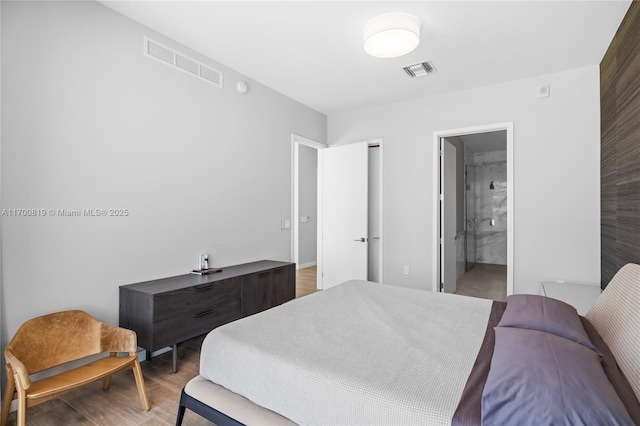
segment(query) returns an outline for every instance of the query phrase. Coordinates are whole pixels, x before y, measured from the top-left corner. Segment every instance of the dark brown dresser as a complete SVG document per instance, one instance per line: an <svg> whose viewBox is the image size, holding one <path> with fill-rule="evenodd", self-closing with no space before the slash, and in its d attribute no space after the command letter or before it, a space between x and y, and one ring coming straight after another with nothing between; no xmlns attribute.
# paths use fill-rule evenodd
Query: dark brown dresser
<svg viewBox="0 0 640 426"><path fill-rule="evenodd" d="M147 351L147 359L151 358L151 352L167 347L173 347L173 372L177 372L177 344L209 332L219 326L235 320L273 307L295 298L295 263L262 260L255 262L226 267L219 272L201 276L190 274L120 286L119 291L119 326L134 330L137 334L138 345Z"/></svg>

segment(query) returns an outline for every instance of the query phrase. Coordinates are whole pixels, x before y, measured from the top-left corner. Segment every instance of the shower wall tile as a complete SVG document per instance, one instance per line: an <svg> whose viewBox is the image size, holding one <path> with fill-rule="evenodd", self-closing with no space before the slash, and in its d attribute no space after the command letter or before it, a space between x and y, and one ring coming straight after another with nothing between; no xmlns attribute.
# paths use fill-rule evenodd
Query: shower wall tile
<svg viewBox="0 0 640 426"><path fill-rule="evenodd" d="M505 265L507 264L506 257L507 250L506 239L506 232L478 232L476 235L476 262L481 263Z"/></svg>
<svg viewBox="0 0 640 426"><path fill-rule="evenodd" d="M469 215L477 220L477 228L475 232L475 261L479 263L485 263L507 265L507 249L506 244L507 238L507 170L506 151L495 151L495 152L473 153L466 158L473 169L473 174L474 179L470 179L469 190L473 196L473 202L468 203L473 208ZM494 189L489 188L493 182ZM490 223L493 218L494 226Z"/></svg>

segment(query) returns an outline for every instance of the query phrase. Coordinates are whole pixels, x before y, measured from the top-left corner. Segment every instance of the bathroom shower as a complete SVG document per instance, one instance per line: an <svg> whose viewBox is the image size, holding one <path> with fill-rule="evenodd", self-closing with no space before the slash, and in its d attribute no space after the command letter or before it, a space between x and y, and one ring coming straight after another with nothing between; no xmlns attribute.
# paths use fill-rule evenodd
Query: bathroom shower
<svg viewBox="0 0 640 426"><path fill-rule="evenodd" d="M506 265L507 261L506 254L507 208L506 151L492 151L468 153L465 159L465 235L465 271L472 269L476 263Z"/></svg>

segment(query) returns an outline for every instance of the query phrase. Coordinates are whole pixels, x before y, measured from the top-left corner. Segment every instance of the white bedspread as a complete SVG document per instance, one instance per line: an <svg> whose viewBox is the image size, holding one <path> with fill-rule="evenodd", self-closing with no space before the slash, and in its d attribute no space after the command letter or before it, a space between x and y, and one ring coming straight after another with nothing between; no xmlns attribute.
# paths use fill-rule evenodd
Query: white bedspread
<svg viewBox="0 0 640 426"><path fill-rule="evenodd" d="M201 353L200 375L300 424L311 425L403 425L410 424L433 425L449 425L485 334L492 302L488 300L416 290L361 281L351 281L215 329L204 340Z"/></svg>

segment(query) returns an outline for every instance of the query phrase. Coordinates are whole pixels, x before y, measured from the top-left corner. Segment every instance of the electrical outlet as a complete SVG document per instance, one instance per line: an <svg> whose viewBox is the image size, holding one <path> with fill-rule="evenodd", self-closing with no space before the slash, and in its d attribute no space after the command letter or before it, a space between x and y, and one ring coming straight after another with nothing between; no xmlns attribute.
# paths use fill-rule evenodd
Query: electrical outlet
<svg viewBox="0 0 640 426"><path fill-rule="evenodd" d="M404 275L408 275L410 274L410 270L409 266L404 266L404 270L403 271Z"/></svg>

